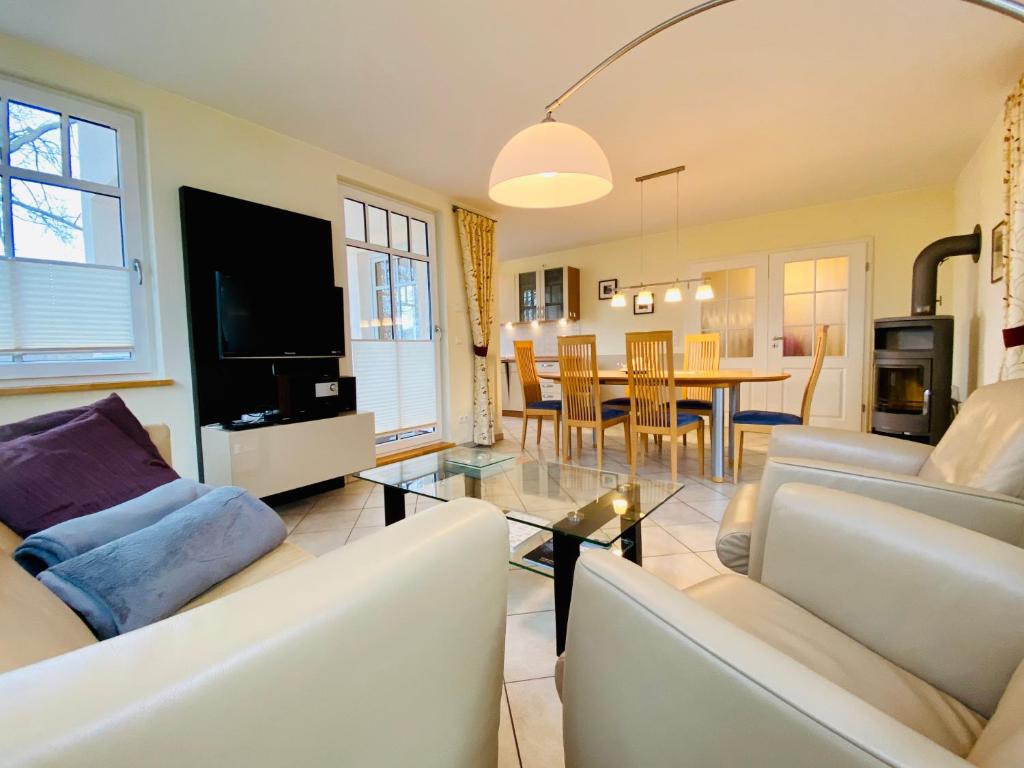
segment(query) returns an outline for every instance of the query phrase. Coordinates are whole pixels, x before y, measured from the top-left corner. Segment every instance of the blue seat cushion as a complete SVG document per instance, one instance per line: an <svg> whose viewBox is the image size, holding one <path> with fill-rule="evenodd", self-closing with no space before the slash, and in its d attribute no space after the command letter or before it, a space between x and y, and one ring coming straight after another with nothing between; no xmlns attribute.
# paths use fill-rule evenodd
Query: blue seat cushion
<svg viewBox="0 0 1024 768"><path fill-rule="evenodd" d="M527 404L527 409L536 410L543 410L560 411L562 408L562 402L559 400L545 400Z"/></svg>
<svg viewBox="0 0 1024 768"><path fill-rule="evenodd" d="M691 399L683 399L677 401L677 408L693 410L705 410L710 412L712 405L710 401Z"/></svg>
<svg viewBox="0 0 1024 768"><path fill-rule="evenodd" d="M798 425L802 423L801 418L797 415L781 412L751 410L747 411L739 411L734 414L731 423L738 424L765 425L771 426L780 425Z"/></svg>
<svg viewBox="0 0 1024 768"><path fill-rule="evenodd" d="M601 422L623 417L628 416L628 412L624 411L620 408L610 407L603 405L601 411Z"/></svg>
<svg viewBox="0 0 1024 768"><path fill-rule="evenodd" d="M677 426L686 426L703 421L702 417L698 415L689 413L677 413Z"/></svg>
<svg viewBox="0 0 1024 768"><path fill-rule="evenodd" d="M616 397L604 401L602 405L609 406L623 406L628 407L631 403L631 399L628 397Z"/></svg>

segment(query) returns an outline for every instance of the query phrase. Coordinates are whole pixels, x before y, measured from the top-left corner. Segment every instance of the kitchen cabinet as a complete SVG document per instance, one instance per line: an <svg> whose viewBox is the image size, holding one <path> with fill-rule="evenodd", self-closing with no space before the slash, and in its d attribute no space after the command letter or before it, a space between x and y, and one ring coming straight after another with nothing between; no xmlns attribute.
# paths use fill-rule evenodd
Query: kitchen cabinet
<svg viewBox="0 0 1024 768"><path fill-rule="evenodd" d="M580 309L580 280L579 269L572 267L553 267L521 272L516 277L516 291L519 322L569 320L574 321L579 319Z"/></svg>

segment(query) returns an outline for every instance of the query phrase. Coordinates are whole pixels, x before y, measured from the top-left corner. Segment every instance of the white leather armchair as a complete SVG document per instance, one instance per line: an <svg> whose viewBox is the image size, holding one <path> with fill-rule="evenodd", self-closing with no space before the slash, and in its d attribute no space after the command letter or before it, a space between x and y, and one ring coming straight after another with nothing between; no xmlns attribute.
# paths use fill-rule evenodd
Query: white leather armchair
<svg viewBox="0 0 1024 768"><path fill-rule="evenodd" d="M969 398L936 448L872 434L802 426L784 426L774 429L761 482L740 487L724 513L716 543L719 559L735 571L757 577L773 496L784 483L799 482L839 489L903 506L1024 547L1024 380L1012 380L979 388Z"/></svg>
<svg viewBox="0 0 1024 768"><path fill-rule="evenodd" d="M504 515L486 502L462 500L436 507L363 540L254 585L145 628L0 675L0 764L7 766L422 766L475 768L496 763L506 604L508 540Z"/></svg>
<svg viewBox="0 0 1024 768"><path fill-rule="evenodd" d="M885 766L907 768L1010 768L1024 763L1024 550L978 533L886 503L815 486L791 484L777 491L768 525L760 581L735 575L719 576L680 593L647 572L604 552L586 552L577 564L562 683L566 764L571 768L690 766L758 766L762 768Z"/></svg>

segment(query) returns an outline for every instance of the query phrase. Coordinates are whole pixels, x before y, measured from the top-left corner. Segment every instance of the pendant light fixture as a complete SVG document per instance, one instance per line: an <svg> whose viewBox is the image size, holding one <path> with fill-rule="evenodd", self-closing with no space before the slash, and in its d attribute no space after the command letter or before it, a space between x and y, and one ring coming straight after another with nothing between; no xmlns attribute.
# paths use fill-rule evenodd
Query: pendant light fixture
<svg viewBox="0 0 1024 768"><path fill-rule="evenodd" d="M635 298L636 308L648 308L654 304L653 288L667 286L663 299L669 303L681 302L683 298L681 286L685 285L688 289L692 283L701 283L696 292L696 298L701 301L714 296L704 277L684 279L676 278L670 281L647 283L643 282L646 250L646 232L644 212L644 183L649 180L675 174L676 178L676 257L680 257L679 240L680 236L679 219L679 174L686 169L684 165L637 177L635 181L640 184L640 272L641 280L639 284L618 287L612 298L611 303L612 308L623 308L627 306L625 291L636 290Z"/></svg>
<svg viewBox="0 0 1024 768"><path fill-rule="evenodd" d="M704 301L714 299L715 295L711 285L704 281L696 290L695 295L695 299L698 301Z"/></svg>
<svg viewBox="0 0 1024 768"><path fill-rule="evenodd" d="M675 256L678 264L680 260L679 243L679 179L680 169L675 170ZM665 303L677 303L682 301L682 292L678 285L674 284L667 289L664 296Z"/></svg>
<svg viewBox="0 0 1024 768"><path fill-rule="evenodd" d="M640 184L640 231L641 235L640 250L640 275L641 279L640 288L636 295L635 301L637 308L648 308L652 306L654 300L652 291L644 287L643 279L644 275L645 247L644 189L644 182L647 180L642 178L638 180Z"/></svg>
<svg viewBox="0 0 1024 768"><path fill-rule="evenodd" d="M607 158L598 143L583 130L570 124L556 122L551 114L592 79L623 56L659 33L693 17L730 3L735 0L706 0L667 19L630 41L599 63L546 107L544 121L519 132L506 143L495 160L490 177L489 192L491 199L501 204L526 208L554 208L580 204L600 198L611 192L613 181ZM1024 4L1011 0L962 0L1020 21L1024 21Z"/></svg>
<svg viewBox="0 0 1024 768"><path fill-rule="evenodd" d="M609 194L613 185L611 171L607 158L598 143L583 130L569 124L557 122L548 114L544 121L519 132L502 149L492 167L489 188L490 199L501 204L525 208L557 208L589 202Z"/></svg>

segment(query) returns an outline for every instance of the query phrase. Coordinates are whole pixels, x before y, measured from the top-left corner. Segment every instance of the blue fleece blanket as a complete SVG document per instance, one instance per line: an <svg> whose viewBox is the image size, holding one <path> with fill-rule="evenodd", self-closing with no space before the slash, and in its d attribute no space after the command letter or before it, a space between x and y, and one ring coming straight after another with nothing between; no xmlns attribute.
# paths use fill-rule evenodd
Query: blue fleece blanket
<svg viewBox="0 0 1024 768"><path fill-rule="evenodd" d="M185 478L180 478L123 503L99 512L69 520L27 537L15 551L14 559L33 576L65 561L153 524L211 491L210 487Z"/></svg>
<svg viewBox="0 0 1024 768"><path fill-rule="evenodd" d="M58 564L38 575L38 579L81 616L100 640L135 629L170 616L196 596L245 567L281 543L286 535L286 528L274 510L237 487L221 487L211 491L153 524Z"/></svg>

